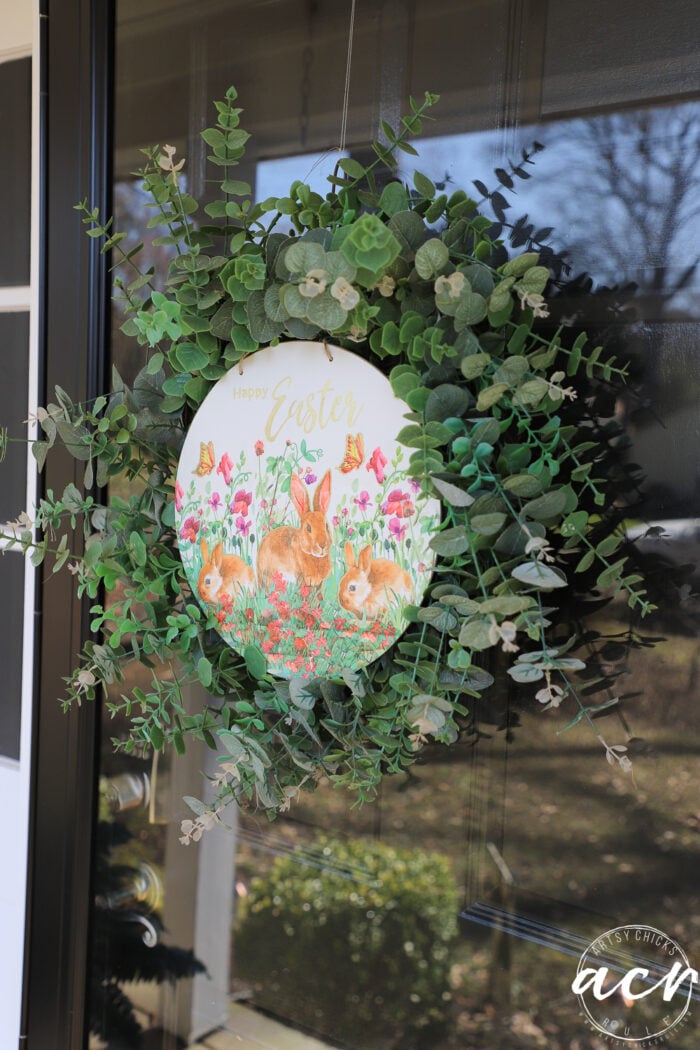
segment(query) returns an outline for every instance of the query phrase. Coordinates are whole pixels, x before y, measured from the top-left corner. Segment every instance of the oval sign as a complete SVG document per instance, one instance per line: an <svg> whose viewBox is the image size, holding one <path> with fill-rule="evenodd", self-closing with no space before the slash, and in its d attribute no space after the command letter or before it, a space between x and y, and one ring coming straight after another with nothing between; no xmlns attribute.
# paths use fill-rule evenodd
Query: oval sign
<svg viewBox="0 0 700 1050"><path fill-rule="evenodd" d="M407 625L402 613L406 604L420 604L435 560L428 545L439 519L439 501L425 497L406 471L410 452L396 441L407 410L381 371L347 349L324 347L324 343L288 342L256 353L221 379L202 403L188 432L178 465L175 504L179 550L194 594L208 611L213 611L223 640L243 654L251 646L263 653L270 673L282 677L330 677L366 666L393 644Z"/></svg>

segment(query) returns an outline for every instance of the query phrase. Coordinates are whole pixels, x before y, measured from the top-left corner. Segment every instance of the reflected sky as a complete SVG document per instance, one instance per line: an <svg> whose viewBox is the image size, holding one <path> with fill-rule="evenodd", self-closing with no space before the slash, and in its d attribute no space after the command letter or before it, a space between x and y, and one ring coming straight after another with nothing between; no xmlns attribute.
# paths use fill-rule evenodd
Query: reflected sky
<svg viewBox="0 0 700 1050"><path fill-rule="evenodd" d="M569 252L575 272L588 271L597 284L612 286L635 282L656 317L696 319L700 316L700 274L697 269L700 220L697 191L700 180L700 107L694 102L521 127L518 133L519 146L504 157L502 130L436 136L418 140L419 159L402 155L400 176L410 184L416 168L439 184L447 179L447 189L466 189L488 210L488 204L473 184L481 180L490 190L502 189L493 171L521 166L529 178L514 178L514 187L503 192L510 206L506 216L511 223L526 214L536 229L552 226L551 243L554 250ZM301 179L322 195L328 191L327 179L339 157L336 150L258 162L256 169L258 199L286 193L294 179ZM521 150L530 152L535 140L545 147L523 166Z"/></svg>

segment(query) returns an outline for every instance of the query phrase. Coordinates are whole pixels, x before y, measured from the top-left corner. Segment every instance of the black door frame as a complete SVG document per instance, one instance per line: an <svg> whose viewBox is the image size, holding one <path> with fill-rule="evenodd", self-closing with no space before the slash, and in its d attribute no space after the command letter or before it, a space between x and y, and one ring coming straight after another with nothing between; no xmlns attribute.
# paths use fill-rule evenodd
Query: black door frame
<svg viewBox="0 0 700 1050"><path fill-rule="evenodd" d="M35 611L35 663L25 955L20 1047L35 1050L77 1050L87 1045L86 998L99 724L99 705L90 703L64 716L59 699L87 631L87 609L76 597L72 577L40 570ZM90 399L103 391L109 340L109 297L105 258L95 240L87 238L73 205L85 197L105 215L110 213L114 17L113 0L40 0L41 50L34 58L40 65L40 266L39 313L40 403L45 403L58 383L76 400ZM41 479L41 488L60 492L70 480L80 486L82 473L68 457L55 456Z"/></svg>

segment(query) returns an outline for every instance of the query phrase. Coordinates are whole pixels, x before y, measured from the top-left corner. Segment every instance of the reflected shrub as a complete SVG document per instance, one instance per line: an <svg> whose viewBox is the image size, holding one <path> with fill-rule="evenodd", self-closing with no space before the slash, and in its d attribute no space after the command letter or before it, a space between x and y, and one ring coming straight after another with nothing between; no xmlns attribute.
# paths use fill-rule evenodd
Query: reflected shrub
<svg viewBox="0 0 700 1050"><path fill-rule="evenodd" d="M244 901L234 941L236 976L252 984L254 1004L292 1023L361 1049L434 1045L444 1028L449 1004L448 981L452 943L456 936L457 888L447 859L435 852L398 850L376 842L354 841L342 842L321 837L311 853L307 848L276 860L267 874L254 878Z"/></svg>

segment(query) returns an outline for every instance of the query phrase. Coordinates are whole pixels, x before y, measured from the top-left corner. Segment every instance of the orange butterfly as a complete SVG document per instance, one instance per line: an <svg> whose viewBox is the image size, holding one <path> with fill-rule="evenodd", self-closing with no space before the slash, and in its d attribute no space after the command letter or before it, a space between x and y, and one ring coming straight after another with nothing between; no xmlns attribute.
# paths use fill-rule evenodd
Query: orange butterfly
<svg viewBox="0 0 700 1050"><path fill-rule="evenodd" d="M215 455L213 442L210 441L206 444L200 441L200 456L198 465L193 472L199 476L203 477L213 472L215 464Z"/></svg>
<svg viewBox="0 0 700 1050"><path fill-rule="evenodd" d="M346 436L345 455L338 469L343 473L348 473L355 469L358 469L364 460L364 443L362 433L355 435L349 434Z"/></svg>

